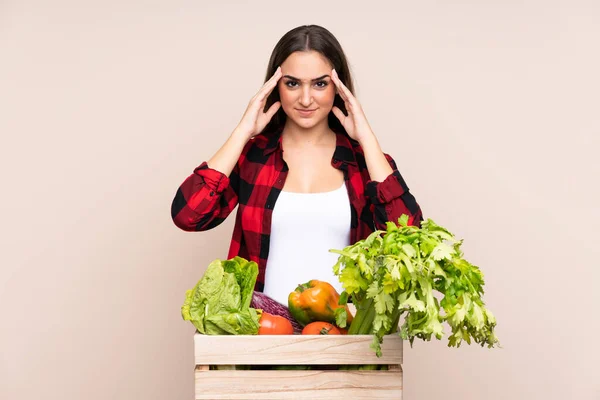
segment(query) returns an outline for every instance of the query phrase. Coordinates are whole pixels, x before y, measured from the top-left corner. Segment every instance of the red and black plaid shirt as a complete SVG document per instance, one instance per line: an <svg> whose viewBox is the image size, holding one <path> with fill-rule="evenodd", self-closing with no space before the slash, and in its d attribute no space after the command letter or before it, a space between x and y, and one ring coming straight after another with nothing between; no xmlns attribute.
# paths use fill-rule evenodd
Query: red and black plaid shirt
<svg viewBox="0 0 600 400"><path fill-rule="evenodd" d="M171 213L174 223L180 228L187 231L204 231L219 226L239 204L228 259L238 255L259 264L259 273L255 289L263 292L266 264L269 252L272 212L286 179L288 168L282 157L281 133L266 135L259 135L248 142L229 177L211 168L204 162L181 184L172 203ZM403 213L409 215L409 224L419 225L423 218L421 210L398 170L394 161L389 155L385 155L394 172L382 182L370 181L363 151L359 144L338 132L336 147L332 160L332 166L343 171L351 205L351 244L365 238L376 229L385 229L385 221L396 221Z"/></svg>

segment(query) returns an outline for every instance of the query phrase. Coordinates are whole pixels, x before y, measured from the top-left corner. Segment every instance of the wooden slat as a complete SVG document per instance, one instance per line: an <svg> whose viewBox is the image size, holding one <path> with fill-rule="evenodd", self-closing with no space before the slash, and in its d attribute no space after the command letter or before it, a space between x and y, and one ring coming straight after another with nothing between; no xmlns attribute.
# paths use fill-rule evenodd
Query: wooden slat
<svg viewBox="0 0 600 400"><path fill-rule="evenodd" d="M385 336L382 346L382 357L378 359L370 346L372 339L372 335L239 335L204 335L196 333L194 337L195 346L195 365L227 365L302 364L402 364L403 354L402 339L396 334Z"/></svg>
<svg viewBox="0 0 600 400"><path fill-rule="evenodd" d="M292 371L200 371L195 372L196 399L299 399L304 398L311 399L402 399L402 371Z"/></svg>

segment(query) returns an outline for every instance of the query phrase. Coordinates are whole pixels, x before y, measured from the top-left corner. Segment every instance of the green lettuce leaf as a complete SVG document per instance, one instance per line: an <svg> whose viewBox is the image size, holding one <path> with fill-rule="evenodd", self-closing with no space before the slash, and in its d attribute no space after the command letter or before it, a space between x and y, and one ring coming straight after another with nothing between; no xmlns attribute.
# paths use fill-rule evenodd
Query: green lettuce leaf
<svg viewBox="0 0 600 400"><path fill-rule="evenodd" d="M255 262L250 262L238 256L233 259L224 261L216 260L210 263L202 277L193 289L186 291L186 297L181 309L181 313L184 320L189 320L200 333L217 335L232 334L257 334L258 332L260 318L255 309L249 308L259 268Z"/></svg>
<svg viewBox="0 0 600 400"><path fill-rule="evenodd" d="M215 335L234 334L232 335L257 334L259 329L259 318L255 309L251 308L243 311L228 313L221 313L210 315L205 319L207 328L206 333Z"/></svg>
<svg viewBox="0 0 600 400"><path fill-rule="evenodd" d="M237 256L232 259L223 262L224 270L235 275L236 280L240 288L241 300L240 308L245 309L249 307L251 303L255 285L258 274L258 265L254 262L249 261Z"/></svg>

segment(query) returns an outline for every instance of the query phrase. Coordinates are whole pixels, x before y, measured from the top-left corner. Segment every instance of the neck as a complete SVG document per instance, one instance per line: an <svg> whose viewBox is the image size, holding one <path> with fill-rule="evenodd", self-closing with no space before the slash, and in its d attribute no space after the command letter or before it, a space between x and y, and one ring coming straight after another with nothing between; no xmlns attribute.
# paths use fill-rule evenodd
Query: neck
<svg viewBox="0 0 600 400"><path fill-rule="evenodd" d="M335 133L329 128L327 119L324 120L316 126L309 128L304 128L296 124L288 117L282 132L282 136L286 142L299 146L308 146L328 144L335 135Z"/></svg>

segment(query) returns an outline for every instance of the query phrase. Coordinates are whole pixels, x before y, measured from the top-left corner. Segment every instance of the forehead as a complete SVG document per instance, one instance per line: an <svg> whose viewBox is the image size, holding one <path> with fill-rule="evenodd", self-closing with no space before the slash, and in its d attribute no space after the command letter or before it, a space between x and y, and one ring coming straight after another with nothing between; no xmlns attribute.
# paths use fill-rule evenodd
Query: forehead
<svg viewBox="0 0 600 400"><path fill-rule="evenodd" d="M303 80L310 80L323 75L328 74L330 75L332 67L328 60L321 54L315 51L302 52L298 51L291 54L281 65L283 75L290 75Z"/></svg>

